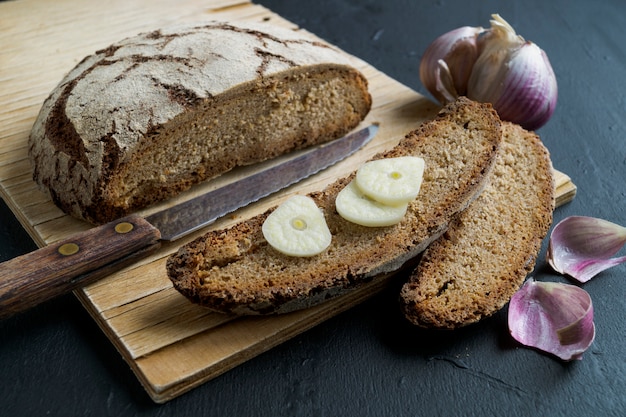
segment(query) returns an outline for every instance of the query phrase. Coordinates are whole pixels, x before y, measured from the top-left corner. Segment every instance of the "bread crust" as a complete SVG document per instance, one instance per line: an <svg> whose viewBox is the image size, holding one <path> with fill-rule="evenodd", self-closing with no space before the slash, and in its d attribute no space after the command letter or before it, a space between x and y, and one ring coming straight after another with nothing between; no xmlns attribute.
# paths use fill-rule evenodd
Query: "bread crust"
<svg viewBox="0 0 626 417"><path fill-rule="evenodd" d="M447 232L428 247L408 281L401 289L400 302L405 315L409 321L420 327L452 329L472 324L499 311L519 288L528 274L533 270L542 242L551 226L554 207L554 181L549 153L537 135L509 122L503 122L503 142L487 187L473 203L452 222Z"/></svg>
<svg viewBox="0 0 626 417"><path fill-rule="evenodd" d="M366 78L350 64L345 54L305 33L262 24L211 22L203 25L169 27L126 39L83 59L58 85L44 103L30 135L29 150L34 179L59 207L67 213L94 223L106 222L177 194L195 183L215 177L237 166L255 163L300 148L335 139L354 128L372 108Z"/></svg>
<svg viewBox="0 0 626 417"><path fill-rule="evenodd" d="M181 247L167 262L167 272L175 288L192 301L219 312L235 314L266 314L283 313L312 306L350 290L383 274L398 270L403 264L417 255L445 231L451 219L470 204L480 191L494 162L501 138L500 121L492 107L461 98L456 102L446 106L436 118L410 133L392 150L379 154L375 158L415 155L425 159L426 167L420 193L417 199L410 203L405 217L398 225L372 228L356 225L345 220L336 212L334 202L339 191L353 178L354 174L338 180L322 191L309 194L323 212L333 237L330 247L320 255L308 258L289 257L278 252L264 240L261 229L264 220L273 209L224 230L212 231Z"/></svg>

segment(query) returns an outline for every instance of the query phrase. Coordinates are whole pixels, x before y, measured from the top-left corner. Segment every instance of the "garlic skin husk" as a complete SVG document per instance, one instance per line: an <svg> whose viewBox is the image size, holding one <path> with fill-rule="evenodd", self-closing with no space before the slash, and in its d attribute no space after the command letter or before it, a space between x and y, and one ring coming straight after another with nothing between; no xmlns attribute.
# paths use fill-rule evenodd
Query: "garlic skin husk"
<svg viewBox="0 0 626 417"><path fill-rule="evenodd" d="M530 278L511 299L509 304L508 321L509 331L513 338L522 344L552 354L565 361L580 360L583 354L591 345L595 338L595 325L593 321L593 305L590 295L583 289L570 284L551 282L539 282Z"/></svg>
<svg viewBox="0 0 626 417"><path fill-rule="evenodd" d="M482 33L478 38L479 57L475 63L467 87L467 97L475 101L491 103L501 118L519 124L527 130L535 130L544 125L552 115L556 107L558 92L556 77L548 58L544 51L535 44L522 38L506 21L496 14L491 21L491 29Z"/></svg>
<svg viewBox="0 0 626 417"><path fill-rule="evenodd" d="M425 51L420 63L419 73L421 82L435 98L443 104L453 101L459 96L467 94L467 84L475 62L478 57L477 37L484 29L480 27L464 26L445 33L434 40Z"/></svg>
<svg viewBox="0 0 626 417"><path fill-rule="evenodd" d="M626 227L601 219L587 216L570 216L559 222L553 229L550 235L547 256L547 261L555 271L570 276L583 284L601 272L609 268L626 262L626 256L614 257L626 243Z"/></svg>

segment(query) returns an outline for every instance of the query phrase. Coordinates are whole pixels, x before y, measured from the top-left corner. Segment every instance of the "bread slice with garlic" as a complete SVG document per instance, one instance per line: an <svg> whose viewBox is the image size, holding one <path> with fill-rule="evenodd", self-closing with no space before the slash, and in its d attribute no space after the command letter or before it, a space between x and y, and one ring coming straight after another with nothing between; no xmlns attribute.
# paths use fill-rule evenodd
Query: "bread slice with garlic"
<svg viewBox="0 0 626 417"><path fill-rule="evenodd" d="M402 288L400 298L403 311L409 321L420 327L453 329L474 323L499 311L520 287L527 275L534 267L539 250L551 224L554 207L554 182L549 154L537 135L509 122L503 122L503 142L487 187L475 201L451 223L447 231L427 248L408 282Z"/></svg>
<svg viewBox="0 0 626 417"><path fill-rule="evenodd" d="M366 77L351 65L355 62L342 52L309 34L268 24L236 22L207 22L166 27L122 40L85 58L66 76L45 101L30 135L29 152L35 181L64 212L94 223L107 222L175 195L195 184L222 174L237 166L252 164L301 148L338 138L354 128L369 113L371 102Z"/></svg>
<svg viewBox="0 0 626 417"><path fill-rule="evenodd" d="M355 178L354 174L336 181L323 190L309 195L323 214L332 236L330 245L318 255L303 257L289 256L271 246L263 236L262 226L274 208L224 230L211 231L183 246L167 259L167 272L175 288L192 301L215 311L242 315L283 313L312 306L356 288L380 275L398 270L405 262L415 257L446 230L450 221L473 201L484 187L487 176L493 166L501 140L500 120L491 106L461 98L444 108L436 118L410 133L394 148L378 155L374 159L408 156L418 156L424 159L426 167L418 197L409 203L405 215L399 223L384 227L369 227L355 224L341 217L335 209L335 201L339 192Z"/></svg>

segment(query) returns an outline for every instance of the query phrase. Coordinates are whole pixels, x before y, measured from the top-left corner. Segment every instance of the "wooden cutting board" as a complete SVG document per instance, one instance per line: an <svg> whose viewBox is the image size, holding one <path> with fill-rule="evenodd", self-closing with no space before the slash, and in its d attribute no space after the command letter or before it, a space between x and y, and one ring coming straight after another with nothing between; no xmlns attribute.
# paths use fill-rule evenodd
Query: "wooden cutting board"
<svg viewBox="0 0 626 417"><path fill-rule="evenodd" d="M278 25L295 28L291 23L261 6L242 0L183 1L157 0L96 2L20 0L0 3L0 157L0 189L3 198L38 245L43 246L90 227L89 225L64 215L35 187L27 157L27 138L42 102L63 76L85 56L127 36L174 23L213 20L235 20L266 21ZM157 253L75 293L130 366L155 402L164 402L173 398L372 296L386 285L390 277L381 277L362 289L314 308L274 317L238 318L212 313L190 303L173 289L165 273L165 259L181 245L203 233L207 228L181 241L163 246ZM381 130L375 140L349 159L303 182L236 212L214 224L211 228L222 228L267 209L294 192L304 193L320 189L338 177L349 173L374 154L395 145L405 134L436 113L438 106L357 58L351 57L353 64L368 77L374 106L365 123L378 122ZM178 198L163 204L173 204L229 182L253 169L235 171L216 180L196 187ZM557 172L558 205L571 200L577 189L566 175ZM146 214L159 209L155 207L141 213Z"/></svg>

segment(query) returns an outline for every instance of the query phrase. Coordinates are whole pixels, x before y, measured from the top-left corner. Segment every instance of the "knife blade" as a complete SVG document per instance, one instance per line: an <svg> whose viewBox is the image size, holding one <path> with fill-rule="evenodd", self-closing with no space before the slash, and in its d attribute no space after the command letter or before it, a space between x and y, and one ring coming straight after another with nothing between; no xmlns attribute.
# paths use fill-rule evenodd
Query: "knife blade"
<svg viewBox="0 0 626 417"><path fill-rule="evenodd" d="M374 124L336 140L300 152L283 162L277 163L232 183L145 217L134 214L71 236L67 238L0 264L0 320L35 306L42 302L69 292L81 286L89 284L141 259L158 249L163 241L173 241L209 225L221 217L306 178L336 163L357 151L375 136L379 127Z"/></svg>

